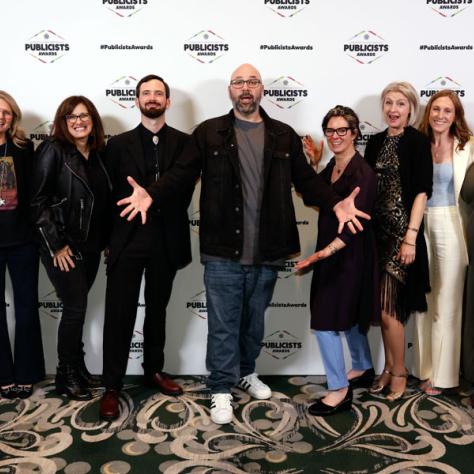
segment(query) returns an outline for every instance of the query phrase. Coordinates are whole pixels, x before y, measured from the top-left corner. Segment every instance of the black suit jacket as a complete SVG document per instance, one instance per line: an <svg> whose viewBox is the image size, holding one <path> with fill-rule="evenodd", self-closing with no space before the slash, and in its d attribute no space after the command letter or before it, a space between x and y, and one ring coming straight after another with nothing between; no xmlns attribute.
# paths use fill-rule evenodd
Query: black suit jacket
<svg viewBox="0 0 474 474"><path fill-rule="evenodd" d="M113 222L109 250L108 269L112 268L132 234L137 225L142 225L139 215L131 222L119 216L121 208L115 205L117 201L130 195L133 190L126 180L127 176L133 177L141 186L146 187L146 171L145 160L139 127L111 138L108 142L105 155L105 163L111 179L113 188ZM152 205L158 208L164 224L165 243L169 258L179 269L191 262L191 253L189 223L187 211L192 195L194 187L194 183L175 195L175 199L167 201L162 207L158 201ZM166 125L166 144L163 162L160 162L160 174L165 174L183 150L190 138L187 134Z"/></svg>

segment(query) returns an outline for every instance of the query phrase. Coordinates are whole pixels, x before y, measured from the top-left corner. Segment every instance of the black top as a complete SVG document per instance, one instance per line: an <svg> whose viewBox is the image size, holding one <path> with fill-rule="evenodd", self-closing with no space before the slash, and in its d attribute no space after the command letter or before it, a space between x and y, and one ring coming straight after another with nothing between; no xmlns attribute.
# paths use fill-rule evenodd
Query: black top
<svg viewBox="0 0 474 474"><path fill-rule="evenodd" d="M345 247L326 259L314 264L310 297L311 317L311 329L326 331L344 331L358 325L361 332L366 333L371 323L378 324L380 320L380 295L377 266L375 240L371 221L364 221L364 230L356 234L346 231L338 236L338 220L332 211L322 209L319 214L317 251L323 249L337 236L346 243ZM338 180L331 184L331 176L335 163L333 158L320 175L325 181L340 197L347 197L357 185L361 188L354 202L357 208L372 215L377 189L376 175L357 151Z"/></svg>
<svg viewBox="0 0 474 474"><path fill-rule="evenodd" d="M33 240L33 226L29 214L29 196L30 186L29 179L31 175L31 170L33 162L33 145L31 141L27 142L24 148L20 148L14 144L10 139L0 147L0 247L16 245L26 243Z"/></svg>
<svg viewBox="0 0 474 474"><path fill-rule="evenodd" d="M160 175L160 171L163 167L163 162L166 134L166 124L155 134L149 130L140 123L138 127L140 134L140 138L142 143L146 169L147 182L147 186L157 181Z"/></svg>
<svg viewBox="0 0 474 474"><path fill-rule="evenodd" d="M98 156L96 152L91 151L88 160L84 159L84 164L88 183L94 197L94 202L90 222L88 237L84 245L86 251L93 252L101 252L105 235L108 230L104 223L107 219L107 214L110 210L111 195L106 175L103 168L99 162Z"/></svg>

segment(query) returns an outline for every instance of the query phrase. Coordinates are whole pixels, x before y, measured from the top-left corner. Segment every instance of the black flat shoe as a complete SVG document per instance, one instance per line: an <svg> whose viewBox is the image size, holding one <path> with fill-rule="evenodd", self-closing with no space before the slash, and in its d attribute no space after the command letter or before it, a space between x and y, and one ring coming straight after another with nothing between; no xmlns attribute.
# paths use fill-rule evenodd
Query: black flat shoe
<svg viewBox="0 0 474 474"><path fill-rule="evenodd" d="M365 370L361 375L353 378L349 380L349 384L353 389L358 388L371 388L375 377L375 372L373 368Z"/></svg>
<svg viewBox="0 0 474 474"><path fill-rule="evenodd" d="M350 386L344 399L340 403L333 407L326 404L320 399L311 405L309 406L308 410L311 415L316 416L328 416L350 410L352 405L352 390Z"/></svg>
<svg viewBox="0 0 474 474"><path fill-rule="evenodd" d="M0 394L2 398L9 399L15 399L17 396L17 386L13 383L12 385L0 387Z"/></svg>
<svg viewBox="0 0 474 474"><path fill-rule="evenodd" d="M33 385L31 384L18 384L17 387L17 396L21 399L26 399L28 398L32 395L33 391Z"/></svg>

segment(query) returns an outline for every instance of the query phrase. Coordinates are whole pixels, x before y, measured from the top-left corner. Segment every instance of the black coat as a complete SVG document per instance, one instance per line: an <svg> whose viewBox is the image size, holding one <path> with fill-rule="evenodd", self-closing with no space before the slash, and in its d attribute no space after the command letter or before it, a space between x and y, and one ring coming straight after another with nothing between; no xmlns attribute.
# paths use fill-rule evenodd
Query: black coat
<svg viewBox="0 0 474 474"><path fill-rule="evenodd" d="M116 206L117 201L130 195L132 190L126 179L128 175L134 178L140 186L146 187L146 165L139 127L132 130L113 137L109 140L106 148L105 159L106 166L112 181L113 189L113 206L112 211L113 217L112 230L109 247L108 270L113 266L129 239L133 231L141 222L139 216L130 222L119 216L121 209ZM165 243L169 258L178 268L185 267L191 260L191 253L189 223L187 211L190 203L194 187L194 181L182 186L176 195L165 203L155 199L153 207L158 208L164 225ZM170 168L181 153L189 140L189 135L166 125L165 152L164 160L160 164L160 173L165 176Z"/></svg>
<svg viewBox="0 0 474 474"><path fill-rule="evenodd" d="M89 186L83 158L75 146L63 144L53 138L49 138L42 142L36 151L36 161L33 176L33 188L31 206L36 226L40 235L41 243L51 256L57 251L70 244L86 242L88 235L94 203L94 196ZM99 155L98 160L106 176L110 188L110 180ZM103 231L104 240L101 244L101 248L105 248L107 231ZM109 225L105 221L104 226L108 229Z"/></svg>
<svg viewBox="0 0 474 474"><path fill-rule="evenodd" d="M432 193L433 168L430 141L426 136L412 127L406 127L403 135L400 139L398 145L398 155L400 166L400 174L402 190L402 198L406 212L410 215L415 197L420 193L426 193L429 199ZM415 311L427 311L426 293L430 291L427 250L422 221L416 240L416 254L414 263L408 267L406 285L407 313ZM371 137L365 151L365 160L375 169L375 164L388 131L386 130Z"/></svg>
<svg viewBox="0 0 474 474"><path fill-rule="evenodd" d="M200 249L205 254L239 260L243 249L243 198L239 164L238 148L234 128L234 112L205 121L196 128L190 145L171 171L147 190L154 199L166 201L172 198L184 183L194 181L201 173L200 218ZM297 192L301 193L306 204L321 206L330 210L340 199L308 164L303 152L300 138L291 127L270 117L260 108L265 125L263 184L259 244L259 255L263 261L272 261L300 252L299 239L291 190L293 184Z"/></svg>
<svg viewBox="0 0 474 474"><path fill-rule="evenodd" d="M339 331L348 330L357 324L362 332L367 332L371 323L378 324L380 320L380 294L375 239L371 221L365 221L363 231L353 235L347 228L341 235L337 234L338 222L334 212L321 211L318 220L318 239L316 251L323 249L338 236L347 245L332 256L314 265L311 293L311 328L316 330L331 331ZM341 176L330 186L342 197L347 197L357 185L361 189L355 200L356 208L372 215L377 189L377 181L375 173L360 154L356 153L349 163ZM333 158L320 174L329 186L335 162Z"/></svg>

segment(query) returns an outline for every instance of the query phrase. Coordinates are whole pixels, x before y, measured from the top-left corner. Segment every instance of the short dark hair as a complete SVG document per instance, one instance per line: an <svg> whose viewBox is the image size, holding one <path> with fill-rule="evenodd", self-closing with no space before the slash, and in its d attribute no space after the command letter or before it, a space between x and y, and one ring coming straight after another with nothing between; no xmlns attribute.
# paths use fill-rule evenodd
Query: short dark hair
<svg viewBox="0 0 474 474"><path fill-rule="evenodd" d="M104 130L102 121L96 108L92 102L84 96L70 96L63 100L57 109L54 120L51 135L65 145L75 145L75 141L68 131L65 115L70 115L77 105L82 104L87 108L92 120L92 131L88 138L88 143L90 150L102 150L105 146Z"/></svg>
<svg viewBox="0 0 474 474"><path fill-rule="evenodd" d="M351 130L356 133L355 141L359 140L361 136L359 125L359 119L357 115L354 110L349 107L340 105L336 105L336 106L329 110L323 119L322 124L322 128L324 131L327 127L329 120L334 117L343 117L347 122Z"/></svg>
<svg viewBox="0 0 474 474"><path fill-rule="evenodd" d="M140 79L136 86L136 98L138 98L140 93L140 88L143 83L148 82L152 80L157 80L163 83L163 84L165 88L165 95L167 99L170 97L170 90L169 86L162 77L153 74L149 74Z"/></svg>

